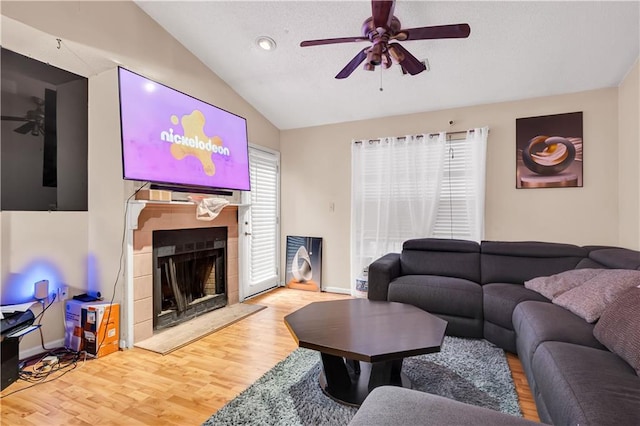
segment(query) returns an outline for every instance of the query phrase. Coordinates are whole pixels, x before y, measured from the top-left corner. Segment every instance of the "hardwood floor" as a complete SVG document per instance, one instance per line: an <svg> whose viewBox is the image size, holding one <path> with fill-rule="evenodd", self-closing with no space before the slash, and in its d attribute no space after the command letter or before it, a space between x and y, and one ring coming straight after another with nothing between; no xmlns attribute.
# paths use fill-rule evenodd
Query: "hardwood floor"
<svg viewBox="0 0 640 426"><path fill-rule="evenodd" d="M255 381L297 347L282 319L285 315L311 302L341 299L350 296L279 288L246 302L263 305L267 308L226 328L165 356L137 348L111 354L103 358L78 363L78 367L64 375L57 374L46 382L34 386L21 380L11 385L2 392L0 424L8 425L199 425ZM524 415L528 419L538 420L533 400L520 364L516 356L508 356Z"/></svg>
<svg viewBox="0 0 640 426"><path fill-rule="evenodd" d="M512 375L518 396L521 410L524 418L538 422L540 421L534 400L521 364L516 354L507 353L507 359Z"/></svg>

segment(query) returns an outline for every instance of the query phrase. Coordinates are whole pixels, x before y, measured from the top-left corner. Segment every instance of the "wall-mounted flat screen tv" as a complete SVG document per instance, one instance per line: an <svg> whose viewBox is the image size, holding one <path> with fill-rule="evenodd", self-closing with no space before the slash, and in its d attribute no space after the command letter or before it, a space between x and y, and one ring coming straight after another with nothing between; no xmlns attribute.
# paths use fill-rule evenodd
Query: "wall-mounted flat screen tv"
<svg viewBox="0 0 640 426"><path fill-rule="evenodd" d="M123 171L124 179L145 181L188 190L250 190L247 127L244 118L202 101L125 69L119 66L119 86Z"/></svg>

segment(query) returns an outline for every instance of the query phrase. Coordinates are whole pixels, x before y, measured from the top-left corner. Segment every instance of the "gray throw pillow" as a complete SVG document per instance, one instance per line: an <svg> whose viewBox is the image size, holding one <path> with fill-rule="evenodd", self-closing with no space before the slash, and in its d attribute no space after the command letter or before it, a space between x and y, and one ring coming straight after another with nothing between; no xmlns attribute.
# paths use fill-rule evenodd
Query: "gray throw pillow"
<svg viewBox="0 0 640 426"><path fill-rule="evenodd" d="M620 294L629 289L640 285L640 271L619 269L612 269L610 270L604 270L592 278L581 285L565 292L553 299L551 302L567 309L591 323L597 321L607 306L613 302Z"/></svg>
<svg viewBox="0 0 640 426"><path fill-rule="evenodd" d="M538 277L524 282L525 288L532 290L551 300L561 294L582 284L606 269L575 269L549 276Z"/></svg>
<svg viewBox="0 0 640 426"><path fill-rule="evenodd" d="M605 309L600 319L596 324L593 331L594 337L611 351L619 356L632 366L640 377L640 288L635 288L621 294L618 298Z"/></svg>

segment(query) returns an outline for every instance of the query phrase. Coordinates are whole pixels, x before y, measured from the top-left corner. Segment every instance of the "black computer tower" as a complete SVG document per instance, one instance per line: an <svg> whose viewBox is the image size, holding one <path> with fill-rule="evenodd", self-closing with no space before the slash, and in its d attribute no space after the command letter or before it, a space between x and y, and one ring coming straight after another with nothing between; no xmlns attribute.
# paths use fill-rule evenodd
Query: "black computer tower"
<svg viewBox="0 0 640 426"><path fill-rule="evenodd" d="M19 369L19 338L5 338L0 342L1 352L1 370L0 372L1 390L3 390L18 379Z"/></svg>

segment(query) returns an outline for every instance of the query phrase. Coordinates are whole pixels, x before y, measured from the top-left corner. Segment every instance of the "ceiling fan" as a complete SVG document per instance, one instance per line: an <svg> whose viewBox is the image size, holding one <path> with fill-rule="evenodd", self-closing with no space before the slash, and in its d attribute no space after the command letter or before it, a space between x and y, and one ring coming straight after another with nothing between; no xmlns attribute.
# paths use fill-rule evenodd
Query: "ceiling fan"
<svg viewBox="0 0 640 426"><path fill-rule="evenodd" d="M399 19L393 15L396 1L371 0L372 16L365 20L362 26L362 36L325 39L302 41L299 46L303 47L330 44L368 41L372 44L362 50L336 75L335 79L345 79L364 61L364 69L372 72L378 64L388 69L392 64L392 59L402 67L403 73L415 75L425 71L426 66L402 46L398 41L452 38L467 38L470 33L470 27L467 23L402 29Z"/></svg>
<svg viewBox="0 0 640 426"><path fill-rule="evenodd" d="M29 110L26 113L24 117L10 116L1 116L1 120L12 121L25 121L26 123L21 125L14 129L15 132L22 134L26 134L30 132L34 136L38 136L44 132L44 122L45 118L44 109L44 100L33 95L30 99L36 105L35 109Z"/></svg>

